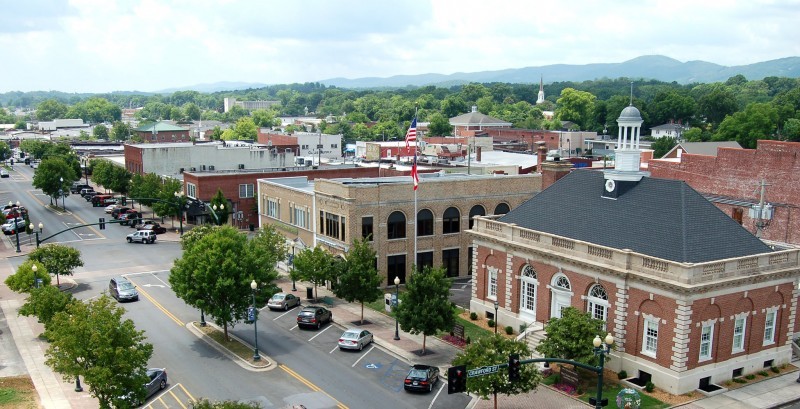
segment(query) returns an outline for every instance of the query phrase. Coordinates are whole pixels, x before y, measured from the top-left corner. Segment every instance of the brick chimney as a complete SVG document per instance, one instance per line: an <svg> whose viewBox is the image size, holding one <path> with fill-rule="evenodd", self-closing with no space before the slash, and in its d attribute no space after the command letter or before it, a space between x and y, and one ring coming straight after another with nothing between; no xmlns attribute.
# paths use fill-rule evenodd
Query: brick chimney
<svg viewBox="0 0 800 409"><path fill-rule="evenodd" d="M572 171L573 165L570 161L545 161L541 163L541 171L542 177L541 181L542 185L542 190L544 190L561 178Z"/></svg>
<svg viewBox="0 0 800 409"><path fill-rule="evenodd" d="M482 148L481 146L477 146L476 149L476 161L479 162L481 161L482 153Z"/></svg>
<svg viewBox="0 0 800 409"><path fill-rule="evenodd" d="M537 151L537 163L539 168L539 172L542 172L542 166L546 159L547 149L547 148L544 142L537 142L538 147L536 153Z"/></svg>

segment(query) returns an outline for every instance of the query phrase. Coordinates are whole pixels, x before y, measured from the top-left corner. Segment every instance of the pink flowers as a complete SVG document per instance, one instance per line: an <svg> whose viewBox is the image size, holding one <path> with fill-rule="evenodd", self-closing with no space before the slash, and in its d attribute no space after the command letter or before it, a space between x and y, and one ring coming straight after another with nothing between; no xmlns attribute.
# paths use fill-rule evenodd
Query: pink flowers
<svg viewBox="0 0 800 409"><path fill-rule="evenodd" d="M567 394L571 395L575 394L576 390L574 386L562 383L557 383L559 384L554 384L553 387Z"/></svg>
<svg viewBox="0 0 800 409"><path fill-rule="evenodd" d="M461 339L461 338L450 335L445 335L441 338L445 341L452 344L453 345L460 348L464 348L466 344L465 340Z"/></svg>

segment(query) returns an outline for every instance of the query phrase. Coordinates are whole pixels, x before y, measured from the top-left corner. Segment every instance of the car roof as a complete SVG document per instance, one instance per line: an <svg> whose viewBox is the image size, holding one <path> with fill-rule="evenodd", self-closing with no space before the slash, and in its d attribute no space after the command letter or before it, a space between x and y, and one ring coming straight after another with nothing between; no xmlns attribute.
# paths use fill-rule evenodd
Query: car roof
<svg viewBox="0 0 800 409"><path fill-rule="evenodd" d="M419 370L426 370L432 368L432 366L428 365L420 364L416 364L412 366L412 369Z"/></svg>

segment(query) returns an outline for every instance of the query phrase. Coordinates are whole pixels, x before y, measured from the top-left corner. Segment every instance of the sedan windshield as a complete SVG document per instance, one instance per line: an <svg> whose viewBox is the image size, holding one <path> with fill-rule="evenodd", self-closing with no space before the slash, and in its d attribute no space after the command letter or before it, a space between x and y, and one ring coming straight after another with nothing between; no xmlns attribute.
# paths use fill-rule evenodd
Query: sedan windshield
<svg viewBox="0 0 800 409"><path fill-rule="evenodd" d="M285 297L286 296L281 294L277 294L273 296L272 299L278 301L283 300Z"/></svg>
<svg viewBox="0 0 800 409"><path fill-rule="evenodd" d="M129 282L122 282L124 283L120 283L119 287L123 290L133 289L135 287Z"/></svg>

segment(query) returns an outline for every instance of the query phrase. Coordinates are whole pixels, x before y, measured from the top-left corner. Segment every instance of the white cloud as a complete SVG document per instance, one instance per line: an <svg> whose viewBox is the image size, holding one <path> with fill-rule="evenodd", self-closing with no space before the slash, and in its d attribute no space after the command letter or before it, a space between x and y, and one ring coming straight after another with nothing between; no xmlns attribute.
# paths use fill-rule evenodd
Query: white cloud
<svg viewBox="0 0 800 409"><path fill-rule="evenodd" d="M101 0L11 2L0 16L0 49L5 50L0 91L59 90L73 92L102 92L116 90L151 90L222 81L277 83L316 81L336 77L382 77L407 74L469 72L557 64L583 64L601 62L619 62L642 55L661 54L683 61L702 60L724 65L737 65L800 55L800 0L702 1L617 1L577 0L545 3L516 0L489 2L478 0L421 0L386 3L361 0L318 0L266 2L235 0L222 1L152 0L113 2Z"/></svg>

